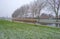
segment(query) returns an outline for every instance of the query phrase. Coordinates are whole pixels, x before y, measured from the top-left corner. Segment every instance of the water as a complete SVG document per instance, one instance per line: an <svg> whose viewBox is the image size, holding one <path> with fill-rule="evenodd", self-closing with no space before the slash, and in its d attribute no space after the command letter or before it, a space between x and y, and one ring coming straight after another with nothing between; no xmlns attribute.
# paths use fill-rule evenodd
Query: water
<svg viewBox="0 0 60 39"><path fill-rule="evenodd" d="M56 27L56 24L46 24L47 26ZM60 27L60 24L58 24L58 27ZM43 25L44 25L44 24L43 23Z"/></svg>

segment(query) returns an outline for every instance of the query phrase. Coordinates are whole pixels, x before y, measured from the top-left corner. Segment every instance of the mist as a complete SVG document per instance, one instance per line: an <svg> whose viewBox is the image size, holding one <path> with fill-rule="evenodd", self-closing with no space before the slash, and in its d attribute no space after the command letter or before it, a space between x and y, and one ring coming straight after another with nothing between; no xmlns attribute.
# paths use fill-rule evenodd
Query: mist
<svg viewBox="0 0 60 39"><path fill-rule="evenodd" d="M23 5L28 4L31 2L35 1L33 0L0 0L0 17L11 17L12 14L15 10Z"/></svg>

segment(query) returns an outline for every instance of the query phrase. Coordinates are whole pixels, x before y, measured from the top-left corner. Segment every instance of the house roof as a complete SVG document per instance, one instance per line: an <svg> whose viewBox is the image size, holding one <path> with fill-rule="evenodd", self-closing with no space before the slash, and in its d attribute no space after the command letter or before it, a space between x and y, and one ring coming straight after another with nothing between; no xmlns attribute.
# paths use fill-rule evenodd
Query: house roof
<svg viewBox="0 0 60 39"><path fill-rule="evenodd" d="M45 19L51 18L54 18L54 16L49 14L43 14L39 17Z"/></svg>

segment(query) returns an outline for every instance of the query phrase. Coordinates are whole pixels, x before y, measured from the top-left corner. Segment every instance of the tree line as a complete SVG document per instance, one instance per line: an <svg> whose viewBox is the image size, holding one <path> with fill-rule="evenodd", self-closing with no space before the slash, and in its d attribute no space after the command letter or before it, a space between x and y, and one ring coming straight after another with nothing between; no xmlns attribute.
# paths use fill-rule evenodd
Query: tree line
<svg viewBox="0 0 60 39"><path fill-rule="evenodd" d="M13 18L22 17L28 17L29 16L34 18L35 17L39 18L38 19L38 23L40 19L40 17L41 11L46 8L48 12L49 11L53 13L50 14L53 14L54 12L56 19L57 17L56 22L58 22L58 17L60 9L60 0L35 0L35 1L29 4L24 5L17 9L16 9L12 15ZM55 25L58 26L58 24Z"/></svg>

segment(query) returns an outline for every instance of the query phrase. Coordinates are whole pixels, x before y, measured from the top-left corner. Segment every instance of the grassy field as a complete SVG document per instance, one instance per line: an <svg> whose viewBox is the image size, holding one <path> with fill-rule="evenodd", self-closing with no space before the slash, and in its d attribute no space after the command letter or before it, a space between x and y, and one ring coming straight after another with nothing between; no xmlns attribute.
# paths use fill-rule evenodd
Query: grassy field
<svg viewBox="0 0 60 39"><path fill-rule="evenodd" d="M20 23L16 22L11 22L4 20L0 20L0 39L60 39L60 29L58 28L45 26L38 25L36 26L33 24Z"/></svg>

